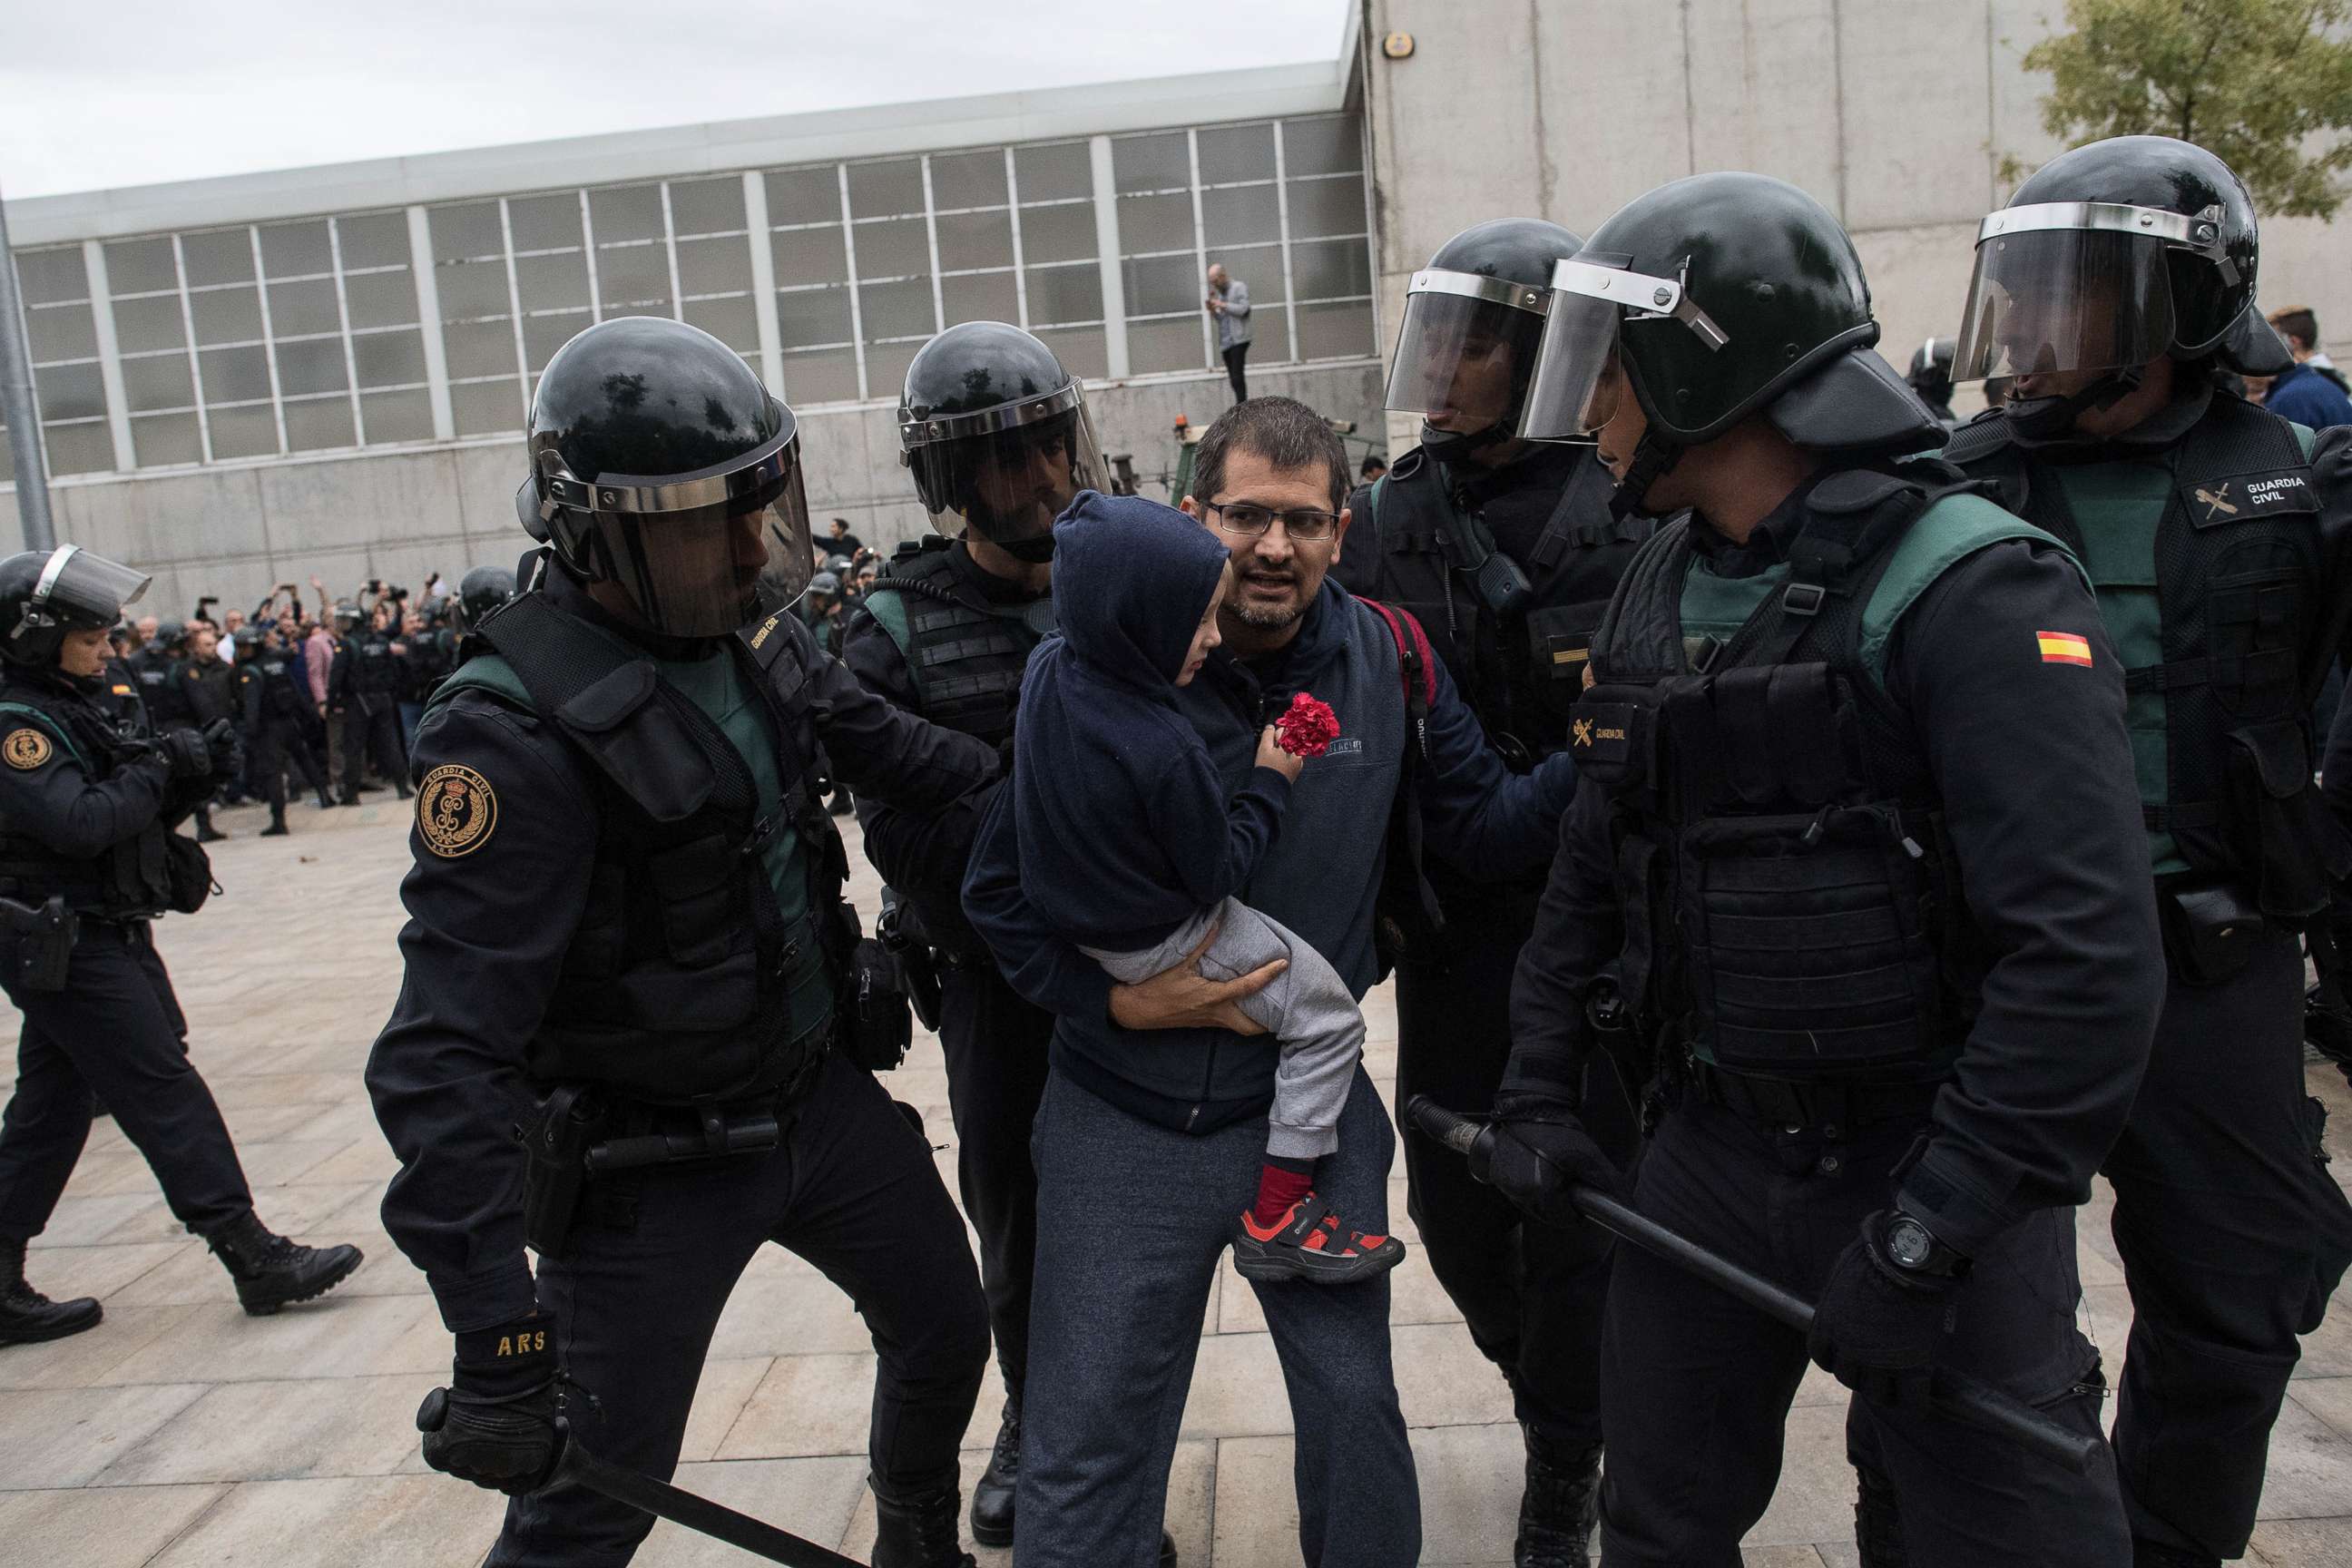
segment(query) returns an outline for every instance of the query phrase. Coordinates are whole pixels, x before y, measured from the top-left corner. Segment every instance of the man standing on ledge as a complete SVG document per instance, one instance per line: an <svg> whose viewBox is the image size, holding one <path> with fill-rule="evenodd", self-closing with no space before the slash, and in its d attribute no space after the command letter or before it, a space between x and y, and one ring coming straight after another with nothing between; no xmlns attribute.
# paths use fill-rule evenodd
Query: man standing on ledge
<svg viewBox="0 0 2352 1568"><path fill-rule="evenodd" d="M1206 275L1210 291L1203 303L1217 324L1219 348L1237 403L1247 400L1244 361L1253 334L1249 319L1252 308L1246 283L1231 278L1221 262L1211 265Z"/></svg>

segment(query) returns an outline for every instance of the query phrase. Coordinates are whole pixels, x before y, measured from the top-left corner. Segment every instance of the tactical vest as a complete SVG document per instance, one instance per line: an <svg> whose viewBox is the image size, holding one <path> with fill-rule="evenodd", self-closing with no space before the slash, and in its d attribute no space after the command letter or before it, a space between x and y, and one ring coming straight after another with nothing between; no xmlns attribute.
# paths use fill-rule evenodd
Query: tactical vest
<svg viewBox="0 0 2352 1568"><path fill-rule="evenodd" d="M264 716L298 718L307 703L307 689L298 686L295 669L299 660L296 656L265 649L256 659L238 667L243 679L261 682L260 710Z"/></svg>
<svg viewBox="0 0 2352 1568"><path fill-rule="evenodd" d="M169 832L158 814L133 834L90 858L71 858L14 826L14 816L0 805L0 896L36 905L56 895L79 912L116 918L152 915L170 907L166 839ZM12 676L0 685L0 731L28 724L42 731L59 752L78 764L90 784L103 784L133 759L116 724L93 700Z"/></svg>
<svg viewBox="0 0 2352 1568"><path fill-rule="evenodd" d="M1643 519L1613 520L1572 478L1561 491L1529 559L1519 563L1537 588L1527 608L1498 616L1476 590L1472 562L1497 549L1480 518L1458 507L1440 465L1417 448L1402 456L1386 474L1350 498L1358 529L1370 530L1385 568L1377 585L1366 581L1360 590L1409 610L1433 637L1443 633L1457 689L1509 765L1520 770L1568 745L1569 717L1580 693L1589 651L1618 581L1653 526Z"/></svg>
<svg viewBox="0 0 2352 1568"><path fill-rule="evenodd" d="M2233 880L2252 890L2265 914L2293 923L2326 908L2330 885L2352 872L2352 847L2312 784L2316 755L2309 716L2352 607L2330 579L2319 510L2301 427L2220 394L2180 442L2153 459L2169 466L2171 484L2159 513L2147 520L2160 626L2147 628L2116 613L2115 552L2089 549L2054 465L2013 444L2006 419L1982 416L1958 434L1944 457L1998 485L2007 508L2063 541L2088 563L2126 672L2127 700L2136 705L2161 702L2163 762L2142 768L2143 809L2157 868Z"/></svg>
<svg viewBox="0 0 2352 1568"><path fill-rule="evenodd" d="M1990 956L1963 901L1958 867L1923 749L1882 686L1886 642L1900 616L1950 564L2000 541L2048 538L1977 496L1929 488L1919 478L1854 469L1821 481L1786 562L1751 578L1717 578L1695 553L1686 520L1663 527L1630 567L1592 650L1596 681L1577 705L1570 743L1581 774L1608 790L1625 938L1612 979L1651 1039L1733 1071L1801 1081L1932 1079L1946 1072L1975 1016Z"/></svg>
<svg viewBox="0 0 2352 1568"><path fill-rule="evenodd" d="M994 744L1010 735L1029 654L1055 627L1050 596L1019 604L993 604L961 577L949 549L936 543L912 552L902 548L864 596L866 608L897 645L907 665L923 718Z"/></svg>
<svg viewBox="0 0 2352 1568"><path fill-rule="evenodd" d="M708 714L658 676L651 661L534 594L521 595L483 622L474 634L500 659L472 658L436 693L436 705L463 689L480 689L538 716L589 763L597 796L597 835L588 890L545 1016L525 1055L526 1073L539 1082L594 1082L643 1102L678 1104L756 1099L793 1082L825 1045L824 1027L793 1031L788 993L805 955L833 940L819 925L838 907L846 855L808 787L809 758L780 756L785 797L773 816L761 816L755 782L741 755ZM809 916L787 927L761 858L770 840L796 827L811 880ZM755 690L771 691L739 638L724 645ZM794 728L771 703L765 712L775 738L790 748ZM419 809L431 810L434 775L426 775Z"/></svg>
<svg viewBox="0 0 2352 1568"><path fill-rule="evenodd" d="M184 695L173 678L180 667L179 662L157 650L143 650L127 662L139 686L141 698L150 721L158 731L188 726L193 717Z"/></svg>

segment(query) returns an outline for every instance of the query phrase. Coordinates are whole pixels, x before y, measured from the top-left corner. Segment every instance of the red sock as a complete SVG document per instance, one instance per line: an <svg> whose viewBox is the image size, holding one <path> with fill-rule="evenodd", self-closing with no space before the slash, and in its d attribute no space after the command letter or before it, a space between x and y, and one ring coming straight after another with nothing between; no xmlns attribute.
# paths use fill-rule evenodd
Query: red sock
<svg viewBox="0 0 2352 1568"><path fill-rule="evenodd" d="M1260 1184L1251 1217L1262 1228L1272 1226L1281 1219L1293 1205L1308 1194L1312 1188L1312 1172L1293 1171L1269 1163L1262 1165Z"/></svg>

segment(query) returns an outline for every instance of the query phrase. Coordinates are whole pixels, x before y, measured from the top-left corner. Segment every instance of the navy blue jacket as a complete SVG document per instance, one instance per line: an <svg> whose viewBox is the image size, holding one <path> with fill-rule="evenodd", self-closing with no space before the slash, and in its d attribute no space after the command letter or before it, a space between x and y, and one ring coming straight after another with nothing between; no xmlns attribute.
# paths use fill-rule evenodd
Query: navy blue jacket
<svg viewBox="0 0 2352 1568"><path fill-rule="evenodd" d="M2275 378L2263 399L2264 410L2314 430L2352 424L2352 400L2332 381L2309 365L2300 363Z"/></svg>

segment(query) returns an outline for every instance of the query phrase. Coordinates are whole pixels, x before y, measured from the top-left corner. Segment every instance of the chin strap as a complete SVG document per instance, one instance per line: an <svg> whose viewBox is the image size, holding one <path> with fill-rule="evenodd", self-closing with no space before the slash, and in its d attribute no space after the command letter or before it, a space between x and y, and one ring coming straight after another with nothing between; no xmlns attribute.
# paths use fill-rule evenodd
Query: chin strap
<svg viewBox="0 0 2352 1568"><path fill-rule="evenodd" d="M1654 426L1640 437L1626 473L1611 497L1610 510L1612 521L1621 523L1633 517L1653 517L1657 514L1646 508L1647 492L1655 480L1673 468L1685 448L1657 437Z"/></svg>
<svg viewBox="0 0 2352 1568"><path fill-rule="evenodd" d="M2029 440L2053 441L2070 433L2080 413L2095 409L2105 410L2138 389L2143 380L2142 367L2134 366L2109 373L2071 395L2011 400L2002 411L2013 428Z"/></svg>
<svg viewBox="0 0 2352 1568"><path fill-rule="evenodd" d="M1442 463L1457 464L1476 452L1515 439L1515 435L1496 424L1475 433L1464 435L1438 431L1424 423L1421 431L1420 447L1425 454Z"/></svg>
<svg viewBox="0 0 2352 1568"><path fill-rule="evenodd" d="M1044 533L1009 542L995 540L982 533L982 537L1014 559L1028 564L1042 564L1052 561L1055 552L1055 539L1052 531Z"/></svg>

